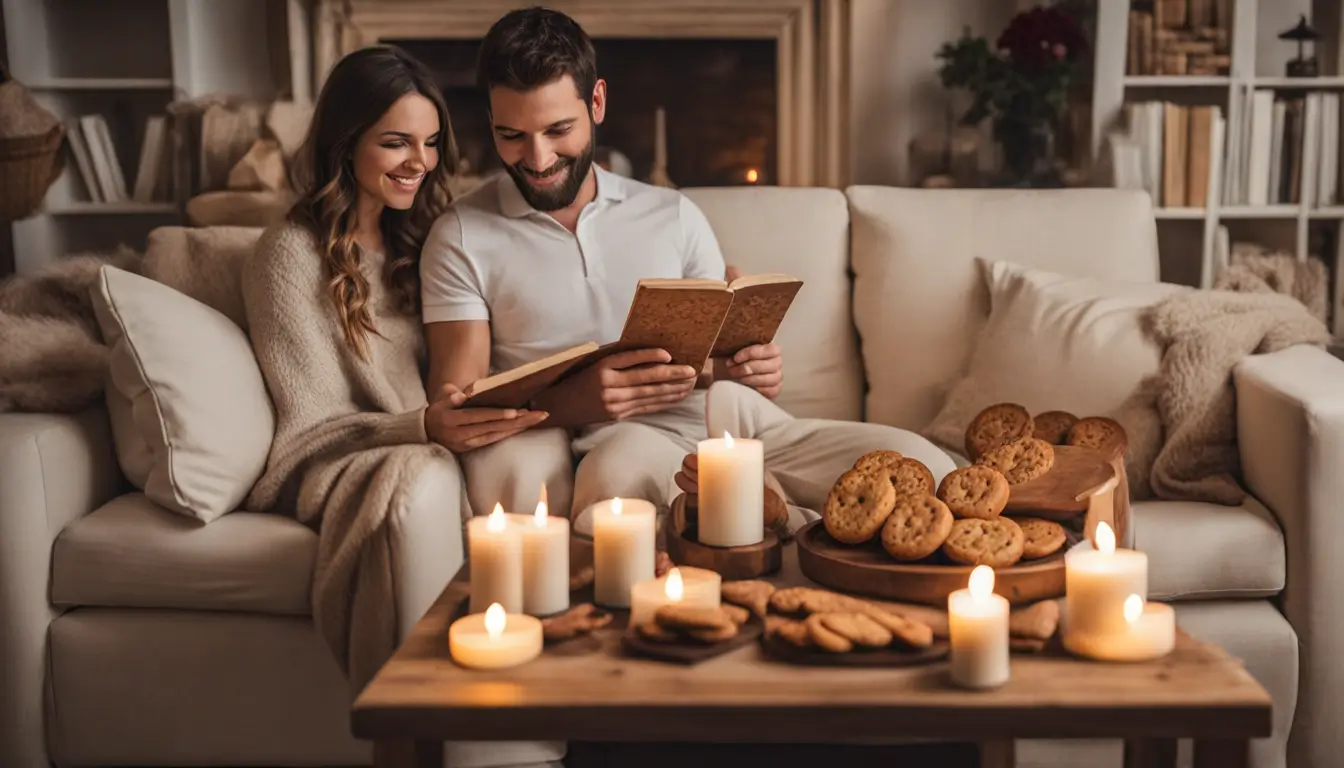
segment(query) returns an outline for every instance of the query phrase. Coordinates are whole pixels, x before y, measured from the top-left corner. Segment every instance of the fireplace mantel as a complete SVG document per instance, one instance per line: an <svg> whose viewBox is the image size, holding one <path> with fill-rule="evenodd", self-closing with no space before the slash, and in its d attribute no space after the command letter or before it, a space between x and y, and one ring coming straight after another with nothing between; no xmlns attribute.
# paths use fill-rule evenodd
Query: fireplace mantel
<svg viewBox="0 0 1344 768"><path fill-rule="evenodd" d="M778 97L778 183L782 186L844 186L848 176L848 57L849 0L553 0L548 5L573 17L595 38L769 38L776 42ZM385 39L479 39L506 11L535 4L510 0L318 0L315 15L315 67L319 86L336 60L350 51Z"/></svg>

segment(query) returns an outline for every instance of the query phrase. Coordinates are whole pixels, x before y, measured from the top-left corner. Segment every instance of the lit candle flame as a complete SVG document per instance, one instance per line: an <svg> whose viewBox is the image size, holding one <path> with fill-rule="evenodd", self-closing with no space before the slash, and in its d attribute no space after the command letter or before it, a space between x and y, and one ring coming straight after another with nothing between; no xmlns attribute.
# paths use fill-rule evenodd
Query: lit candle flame
<svg viewBox="0 0 1344 768"><path fill-rule="evenodd" d="M1094 534L1094 539L1097 550L1103 553L1110 554L1114 552L1116 548L1116 542L1114 532L1106 522L1102 521L1098 525Z"/></svg>
<svg viewBox="0 0 1344 768"><path fill-rule="evenodd" d="M753 184L757 182L759 178L759 174L756 169L752 168L747 170L746 175L746 181Z"/></svg>
<svg viewBox="0 0 1344 768"><path fill-rule="evenodd" d="M611 505L612 514L616 516L620 516L622 512L621 502L620 498L613 498Z"/></svg>
<svg viewBox="0 0 1344 768"><path fill-rule="evenodd" d="M968 589L973 600L980 602L988 598L993 592L995 577L993 569L986 565L978 565L972 571L969 578Z"/></svg>
<svg viewBox="0 0 1344 768"><path fill-rule="evenodd" d="M683 581L678 568L674 567L667 574L665 585L665 593L669 600L673 602L680 602L683 596Z"/></svg>
<svg viewBox="0 0 1344 768"><path fill-rule="evenodd" d="M548 509L546 485L542 484L539 500L534 515L534 522L537 527L545 527L547 523Z"/></svg>
<svg viewBox="0 0 1344 768"><path fill-rule="evenodd" d="M724 446L726 449L730 449L733 447L734 443L732 436L726 431L724 433Z"/></svg>
<svg viewBox="0 0 1344 768"><path fill-rule="evenodd" d="M485 613L484 624L489 639L493 641L498 640L505 628L506 624L506 613L502 605L496 602L491 604Z"/></svg>
<svg viewBox="0 0 1344 768"><path fill-rule="evenodd" d="M1123 609L1125 618L1128 623L1132 624L1140 618L1144 609L1144 600L1137 594L1131 594L1125 601Z"/></svg>
<svg viewBox="0 0 1344 768"><path fill-rule="evenodd" d="M507 526L507 521L502 509L501 503L497 503L489 517L487 523L487 530L494 532L501 532L505 530Z"/></svg>

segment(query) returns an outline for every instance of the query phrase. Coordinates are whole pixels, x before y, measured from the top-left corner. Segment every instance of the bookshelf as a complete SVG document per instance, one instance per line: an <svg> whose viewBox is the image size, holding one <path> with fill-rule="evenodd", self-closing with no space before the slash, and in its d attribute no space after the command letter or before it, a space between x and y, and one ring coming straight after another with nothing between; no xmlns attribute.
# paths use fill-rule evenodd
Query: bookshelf
<svg viewBox="0 0 1344 768"><path fill-rule="evenodd" d="M1164 278L1208 288L1227 263L1229 242L1255 242L1294 254L1299 261L1319 256L1335 274L1330 301L1334 334L1344 337L1344 280L1339 279L1344 251L1344 175L1341 171L1340 101L1344 101L1344 21L1338 0L1097 0L1091 149L1094 158L1111 167L1113 184L1148 189L1155 202ZM1288 77L1284 66L1297 54L1296 44L1279 39L1280 33L1295 26L1303 14L1321 38L1305 52L1316 57L1319 71L1312 77ZM1168 125L1198 113L1205 122L1178 139L1166 135L1184 132ZM1175 154L1186 175L1171 188L1166 154ZM1161 32L1164 24L1184 31Z"/></svg>
<svg viewBox="0 0 1344 768"><path fill-rule="evenodd" d="M288 72L278 77L270 51L277 49L277 31L304 11L302 0L0 0L0 9L11 75L30 89L41 104L62 118L68 131L64 171L48 191L40 211L11 225L16 272L28 272L70 253L107 250L122 244L143 250L148 233L157 226L184 222L185 196L175 174L175 165L185 161L176 150L171 120L163 119L171 102L216 93L268 100L296 84Z"/></svg>

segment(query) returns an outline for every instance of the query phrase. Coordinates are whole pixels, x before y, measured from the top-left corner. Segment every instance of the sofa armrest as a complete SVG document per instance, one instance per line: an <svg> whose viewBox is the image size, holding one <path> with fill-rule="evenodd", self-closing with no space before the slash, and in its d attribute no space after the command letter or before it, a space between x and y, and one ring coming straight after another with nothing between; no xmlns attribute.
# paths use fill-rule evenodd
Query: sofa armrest
<svg viewBox="0 0 1344 768"><path fill-rule="evenodd" d="M1344 582L1344 559L1339 556L1344 536L1344 370L1344 362L1317 347L1297 346L1271 354L1248 357L1234 371L1237 406L1238 436L1243 473L1248 489L1275 514L1285 534L1288 573L1281 606L1301 642L1301 686L1288 765L1331 765L1344 750L1344 731L1336 726L1344 720L1344 614L1339 611L1340 589Z"/></svg>
<svg viewBox="0 0 1344 768"><path fill-rule="evenodd" d="M125 488L114 452L106 410L97 408L78 414L0 413L0 659L5 659L6 672L0 684L0 766L47 766L42 710L45 679L45 647L48 624L57 613L48 599L52 543L69 523L101 506Z"/></svg>

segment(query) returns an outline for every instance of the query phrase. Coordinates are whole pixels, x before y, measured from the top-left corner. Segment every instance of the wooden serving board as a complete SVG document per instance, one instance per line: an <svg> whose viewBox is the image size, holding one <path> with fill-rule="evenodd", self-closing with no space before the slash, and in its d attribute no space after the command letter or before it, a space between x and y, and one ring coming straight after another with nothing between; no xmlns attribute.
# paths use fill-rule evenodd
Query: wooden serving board
<svg viewBox="0 0 1344 768"><path fill-rule="evenodd" d="M904 563L895 561L876 541L857 546L838 543L826 532L823 521L818 520L808 524L796 534L799 564L803 574L820 584L839 591L879 598L945 607L948 594L967 585L972 567L945 561L939 553L922 562ZM1070 540L1055 554L1038 560L1021 562L1013 567L995 569L995 592L1007 598L1012 605L1020 605L1063 596L1065 588L1064 552L1079 539L1070 533Z"/></svg>
<svg viewBox="0 0 1344 768"><path fill-rule="evenodd" d="M908 649L893 647L877 649L855 649L846 653L832 653L816 648L801 648L773 635L763 636L761 643L762 652L767 656L787 663L812 666L895 667L914 666L939 661L948 655L951 645L945 640L936 640L930 647L923 649Z"/></svg>
<svg viewBox="0 0 1344 768"><path fill-rule="evenodd" d="M1102 486L1117 474L1111 458L1094 449L1063 445L1053 446L1055 457L1053 466L1047 473L1031 481L1011 486L1009 498L1004 514L1030 515L1060 521L1069 520L1088 510L1088 492Z"/></svg>
<svg viewBox="0 0 1344 768"><path fill-rule="evenodd" d="M754 642L761 636L764 630L764 622L760 617L753 614L739 629L738 634L731 639L716 643L697 643L689 640L676 643L664 643L648 641L637 634L635 627L629 625L621 635L622 648L629 654L682 664L695 664L721 655Z"/></svg>

